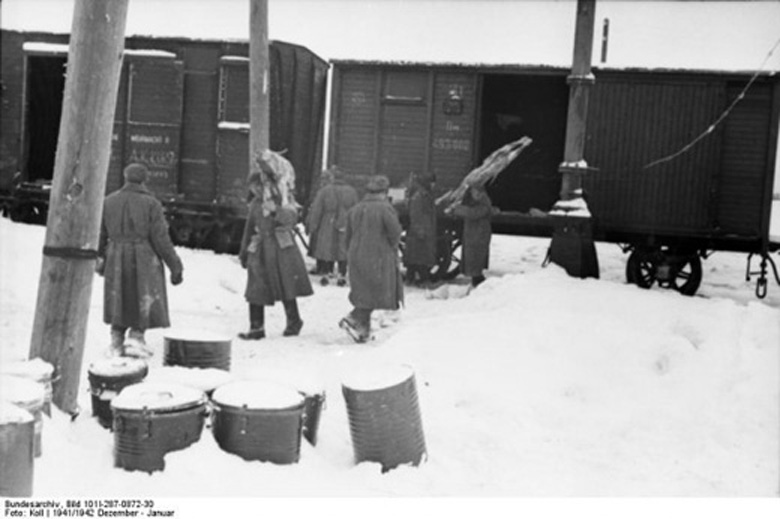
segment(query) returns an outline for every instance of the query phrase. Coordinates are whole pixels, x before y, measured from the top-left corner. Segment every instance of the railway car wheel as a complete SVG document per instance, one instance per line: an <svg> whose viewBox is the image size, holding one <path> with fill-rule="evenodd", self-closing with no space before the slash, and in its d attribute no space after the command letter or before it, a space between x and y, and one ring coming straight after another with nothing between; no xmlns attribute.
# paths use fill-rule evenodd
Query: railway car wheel
<svg viewBox="0 0 780 519"><path fill-rule="evenodd" d="M627 281L643 288L649 288L656 282L659 287L673 289L684 295L694 295L700 286L702 278L702 269L701 260L696 251L677 251L666 249L651 249L636 248L632 251L627 262L626 273Z"/></svg>

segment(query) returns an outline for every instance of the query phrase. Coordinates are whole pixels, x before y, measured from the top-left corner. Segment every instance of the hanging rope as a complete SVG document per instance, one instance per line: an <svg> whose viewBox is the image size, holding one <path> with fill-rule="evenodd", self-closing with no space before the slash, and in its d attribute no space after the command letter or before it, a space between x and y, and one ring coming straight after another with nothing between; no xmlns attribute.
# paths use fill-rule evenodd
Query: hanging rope
<svg viewBox="0 0 780 519"><path fill-rule="evenodd" d="M778 39L768 53L758 69L753 75L741 92L719 117L704 132L699 135L692 141L675 153L654 161L644 166L643 169L648 169L658 165L672 160L688 151L692 148L700 141L713 132L716 128L729 114L739 101L743 99L748 90L758 77L776 49L780 46L780 39Z"/></svg>

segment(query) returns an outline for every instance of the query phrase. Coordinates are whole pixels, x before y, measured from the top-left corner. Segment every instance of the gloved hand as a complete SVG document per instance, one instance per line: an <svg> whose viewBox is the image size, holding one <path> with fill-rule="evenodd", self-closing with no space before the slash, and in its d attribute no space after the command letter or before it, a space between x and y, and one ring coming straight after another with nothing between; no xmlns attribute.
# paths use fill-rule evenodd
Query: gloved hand
<svg viewBox="0 0 780 519"><path fill-rule="evenodd" d="M183 274L182 270L177 272L171 272L170 278L171 282L171 284L175 286L181 284L183 280Z"/></svg>

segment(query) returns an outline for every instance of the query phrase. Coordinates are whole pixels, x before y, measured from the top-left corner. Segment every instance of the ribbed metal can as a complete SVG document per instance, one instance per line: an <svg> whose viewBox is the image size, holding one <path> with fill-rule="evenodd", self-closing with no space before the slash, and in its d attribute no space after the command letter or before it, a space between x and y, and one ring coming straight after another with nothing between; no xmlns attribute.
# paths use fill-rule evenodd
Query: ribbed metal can
<svg viewBox="0 0 780 519"><path fill-rule="evenodd" d="M203 332L172 332L164 336L164 366L179 366L201 368L215 368L230 371L232 339Z"/></svg>
<svg viewBox="0 0 780 519"><path fill-rule="evenodd" d="M53 393L53 386L52 382L54 367L40 358L8 362L3 362L0 366L0 375L6 375L17 376L30 379L43 385L44 389L44 401L42 410L46 415L51 416L51 404Z"/></svg>
<svg viewBox="0 0 780 519"><path fill-rule="evenodd" d="M35 433L35 420L32 414L20 407L9 402L0 402L0 497L30 497L33 492Z"/></svg>
<svg viewBox="0 0 780 519"><path fill-rule="evenodd" d="M2 399L26 410L34 417L34 456L39 458L42 454L43 414L43 409L45 401L45 389L44 385L31 379L9 375L0 375L0 395Z"/></svg>
<svg viewBox="0 0 780 519"><path fill-rule="evenodd" d="M222 386L216 390L212 396L212 431L217 444L225 451L237 455L246 460L256 460L282 464L291 464L299 461L305 399L302 394L290 387L267 381L239 381Z"/></svg>
<svg viewBox="0 0 780 519"><path fill-rule="evenodd" d="M347 409L354 454L356 464L365 461L379 462L383 473L403 464L419 465L426 457L426 447L420 412L414 373L410 366L379 366L342 382L342 390Z"/></svg>
<svg viewBox="0 0 780 519"><path fill-rule="evenodd" d="M113 416L111 408L111 401L126 387L143 381L148 373L148 366L146 362L140 359L121 357L117 357L93 362L88 369L88 378L90 385L92 415L96 416L100 425L107 429L111 429L113 425Z"/></svg>
<svg viewBox="0 0 780 519"><path fill-rule="evenodd" d="M165 470L164 456L170 452L185 449L199 440L207 414L207 397L201 390L175 384L151 383L144 382L124 388L112 402L115 467L131 471L135 470L149 472Z"/></svg>

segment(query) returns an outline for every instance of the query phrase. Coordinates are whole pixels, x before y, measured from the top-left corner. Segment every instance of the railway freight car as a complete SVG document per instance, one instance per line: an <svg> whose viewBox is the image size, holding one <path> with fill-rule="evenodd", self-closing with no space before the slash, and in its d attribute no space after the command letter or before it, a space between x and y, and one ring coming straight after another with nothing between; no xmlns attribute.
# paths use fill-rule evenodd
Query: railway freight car
<svg viewBox="0 0 780 519"><path fill-rule="evenodd" d="M246 204L245 180L248 169L249 95L248 42L142 37L127 37L115 117L107 189L109 193L122 185L121 171L127 163L138 162L147 165L151 173L149 188L164 204L175 243L212 248L221 251L235 250L242 230ZM52 178L65 80L68 35L2 30L2 129L0 136L0 189L5 209L13 219L44 223ZM305 47L274 40L270 44L270 148L284 153L297 172L296 193L298 200L305 204L321 167L322 133L328 64Z"/></svg>
<svg viewBox="0 0 780 519"><path fill-rule="evenodd" d="M757 295L764 294L770 269L780 283L770 254L779 247L768 239L780 109L780 79L777 75L663 70L596 69L589 102L585 154L590 169L584 180L585 194L594 223L594 239L619 244L628 255L627 280L647 288L655 283L693 295L702 280L701 260L715 250L748 252L748 272L754 257L759 260ZM548 213L559 198L569 96L568 69L551 67L500 67L334 61L328 161L358 175L386 174L399 195L412 172L427 172L435 174L437 196L457 186L463 177L495 149L524 135L534 141L487 189L499 212L492 220L495 232L551 237L554 219ZM460 240L458 223L441 215L439 275L456 271L453 252Z"/></svg>

